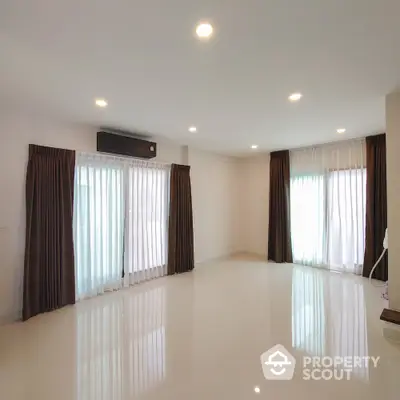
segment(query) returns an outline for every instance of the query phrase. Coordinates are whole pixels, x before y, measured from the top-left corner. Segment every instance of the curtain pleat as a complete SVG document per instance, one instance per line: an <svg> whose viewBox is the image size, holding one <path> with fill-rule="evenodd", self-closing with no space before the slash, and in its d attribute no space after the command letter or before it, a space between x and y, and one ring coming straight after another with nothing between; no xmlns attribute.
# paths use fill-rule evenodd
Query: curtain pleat
<svg viewBox="0 0 400 400"><path fill-rule="evenodd" d="M134 166L130 168L130 173L127 185L129 194L127 207L130 217L126 219L126 226L127 244L125 250L125 254L127 261L125 265L125 272L129 274L129 285L165 275L167 260L166 254L162 252L167 240L167 228L168 222L163 212L168 203L167 190L164 189L169 186L169 173L170 167L157 163L135 162Z"/></svg>
<svg viewBox="0 0 400 400"><path fill-rule="evenodd" d="M269 218L268 259L279 263L292 262L292 253L290 227L290 170L289 151L280 151L271 153L270 164L270 193Z"/></svg>
<svg viewBox="0 0 400 400"><path fill-rule="evenodd" d="M295 263L315 266L361 274L364 251L366 175L365 139L350 141L291 151L291 226L293 257Z"/></svg>
<svg viewBox="0 0 400 400"><path fill-rule="evenodd" d="M193 221L192 202L190 172L190 167L188 166L173 164L171 168L170 193L169 231L168 240L168 274L182 273L193 270L194 266L194 244Z"/></svg>
<svg viewBox="0 0 400 400"><path fill-rule="evenodd" d="M60 308L66 305L75 303L74 257L73 240L73 228L72 221L73 217L74 175L75 155L74 151L30 145L26 179L26 233L24 275L23 310L23 321L38 314Z"/></svg>
<svg viewBox="0 0 400 400"><path fill-rule="evenodd" d="M165 275L166 271L167 257L162 251L167 240L167 218L163 211L168 206L169 166L157 163L99 154L77 153L77 170L75 184L75 197L74 236L76 247L77 270L76 283L78 299L89 297Z"/></svg>
<svg viewBox="0 0 400 400"><path fill-rule="evenodd" d="M380 135L372 136L366 138L366 151L367 155L366 159L367 171L366 210L365 246L365 250L363 272L363 277L368 277L373 267L383 250L383 242L387 225L387 189L386 166L386 137L384 133ZM387 252L373 273L373 278L384 281L388 281L388 256Z"/></svg>

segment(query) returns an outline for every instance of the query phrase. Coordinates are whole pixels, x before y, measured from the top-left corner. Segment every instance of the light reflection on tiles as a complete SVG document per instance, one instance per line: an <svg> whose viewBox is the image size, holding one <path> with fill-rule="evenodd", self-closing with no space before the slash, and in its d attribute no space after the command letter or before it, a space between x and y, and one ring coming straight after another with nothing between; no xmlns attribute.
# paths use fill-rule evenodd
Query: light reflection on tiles
<svg viewBox="0 0 400 400"><path fill-rule="evenodd" d="M300 349L314 356L322 356L326 354L325 344L326 329L325 324L325 313L323 275L314 271L311 271L306 268L294 268L292 282L292 346Z"/></svg>
<svg viewBox="0 0 400 400"><path fill-rule="evenodd" d="M107 302L101 302L101 306L97 308L89 308L78 315L77 333L78 337L78 363L77 367L78 381L78 399L86 400L97 399L121 399L139 395L154 388L164 380L166 371L165 358L165 287L159 287L133 296L108 296ZM124 318L127 314L131 318Z"/></svg>
<svg viewBox="0 0 400 400"><path fill-rule="evenodd" d="M363 286L359 280L343 279L340 275L305 267L294 267L292 281L292 346L312 356L345 357L368 357L367 321ZM369 365L355 366L352 370L353 378L369 381Z"/></svg>
<svg viewBox="0 0 400 400"><path fill-rule="evenodd" d="M209 400L220 399L239 400L258 397L277 399L337 400L349 398L399 400L400 382L397 375L400 368L400 347L384 339L379 316L384 305L378 289L371 286L367 279L345 274L333 274L313 268L237 259L223 262L219 261L197 268L193 273L164 278L78 303L74 306L35 317L25 323L17 323L0 329L0 398L7 400L160 400ZM303 381L300 358L305 355L335 356L380 356L378 368L357 368L349 381ZM264 380L260 363L260 354L279 342L297 358L295 377L283 384ZM257 385L261 393L253 392Z"/></svg>

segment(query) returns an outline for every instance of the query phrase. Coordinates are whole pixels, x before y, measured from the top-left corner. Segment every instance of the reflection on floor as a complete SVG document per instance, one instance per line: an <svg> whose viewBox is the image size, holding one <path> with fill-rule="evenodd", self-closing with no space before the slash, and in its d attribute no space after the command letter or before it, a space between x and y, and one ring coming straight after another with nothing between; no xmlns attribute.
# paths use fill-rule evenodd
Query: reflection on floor
<svg viewBox="0 0 400 400"><path fill-rule="evenodd" d="M90 399L103 399L122 398L136 396L150 390L163 381L165 376L165 287L158 287L131 297L117 296L110 296L109 301L105 302L103 307L87 309L78 316L77 330L78 340L78 362L77 366L78 386L78 398L83 400ZM132 377L124 382L126 376ZM129 314L130 318L123 318Z"/></svg>
<svg viewBox="0 0 400 400"><path fill-rule="evenodd" d="M0 328L0 398L15 400L83 400L172 399L177 400L248 399L253 397L274 398L323 399L351 398L397 400L400 389L400 348L383 339L379 315L384 306L379 291L369 286L367 280L353 275L337 274L301 266L271 264L255 260L238 259L201 266L191 273L152 281L135 287L84 301L74 306L20 323ZM303 381L300 359L304 356L381 356L378 367L359 366L353 370L350 381ZM260 355L277 343L284 345L295 357L298 362L293 380L285 382L266 381L262 374Z"/></svg>
<svg viewBox="0 0 400 400"><path fill-rule="evenodd" d="M293 269L292 292L292 341L293 347L300 349L312 356L328 357L368 357L367 320L364 295L363 281L354 281L339 274L331 273L321 270L297 266ZM369 364L354 366L352 373L353 378L369 379L368 371Z"/></svg>

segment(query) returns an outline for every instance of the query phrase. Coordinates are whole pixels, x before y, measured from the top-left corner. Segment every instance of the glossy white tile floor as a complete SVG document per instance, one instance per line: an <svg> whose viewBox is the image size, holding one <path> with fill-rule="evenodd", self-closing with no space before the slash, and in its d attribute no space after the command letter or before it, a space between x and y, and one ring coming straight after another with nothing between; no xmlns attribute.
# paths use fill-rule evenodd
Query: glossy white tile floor
<svg viewBox="0 0 400 400"><path fill-rule="evenodd" d="M203 266L193 272L180 276L163 278L140 286L82 302L75 306L35 318L26 323L20 323L0 328L0 398L10 400L64 400L168 399L172 400L249 399L253 398L284 399L400 399L400 348L384 339L379 316L384 305L377 290L368 286L368 280L349 275L342 275L300 266L267 264L263 262L234 260ZM378 368L355 368L350 381L304 381L299 367L292 381L265 381L261 370L260 355L276 343L284 344L300 361L301 355L328 356L381 356ZM254 392L256 385L261 389L259 395Z"/></svg>

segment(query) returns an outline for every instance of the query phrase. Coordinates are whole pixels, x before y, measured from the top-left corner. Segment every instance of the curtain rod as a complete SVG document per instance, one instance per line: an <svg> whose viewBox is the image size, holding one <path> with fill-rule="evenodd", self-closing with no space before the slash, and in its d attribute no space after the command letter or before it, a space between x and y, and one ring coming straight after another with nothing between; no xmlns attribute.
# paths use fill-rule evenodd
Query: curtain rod
<svg viewBox="0 0 400 400"><path fill-rule="evenodd" d="M148 164L155 164L167 166L171 166L173 163L169 162L168 164L167 162L155 161L144 159L112 154L110 153L94 152L76 151L77 154L89 156L100 157L102 156L110 159L114 159L123 161L140 162Z"/></svg>
<svg viewBox="0 0 400 400"><path fill-rule="evenodd" d="M300 150L307 150L315 148L323 148L333 146L343 145L347 143L351 143L364 142L366 141L366 137L361 137L357 138L352 138L336 141L334 141L312 145L305 146L292 148L288 149L290 153L291 152L292 152Z"/></svg>

